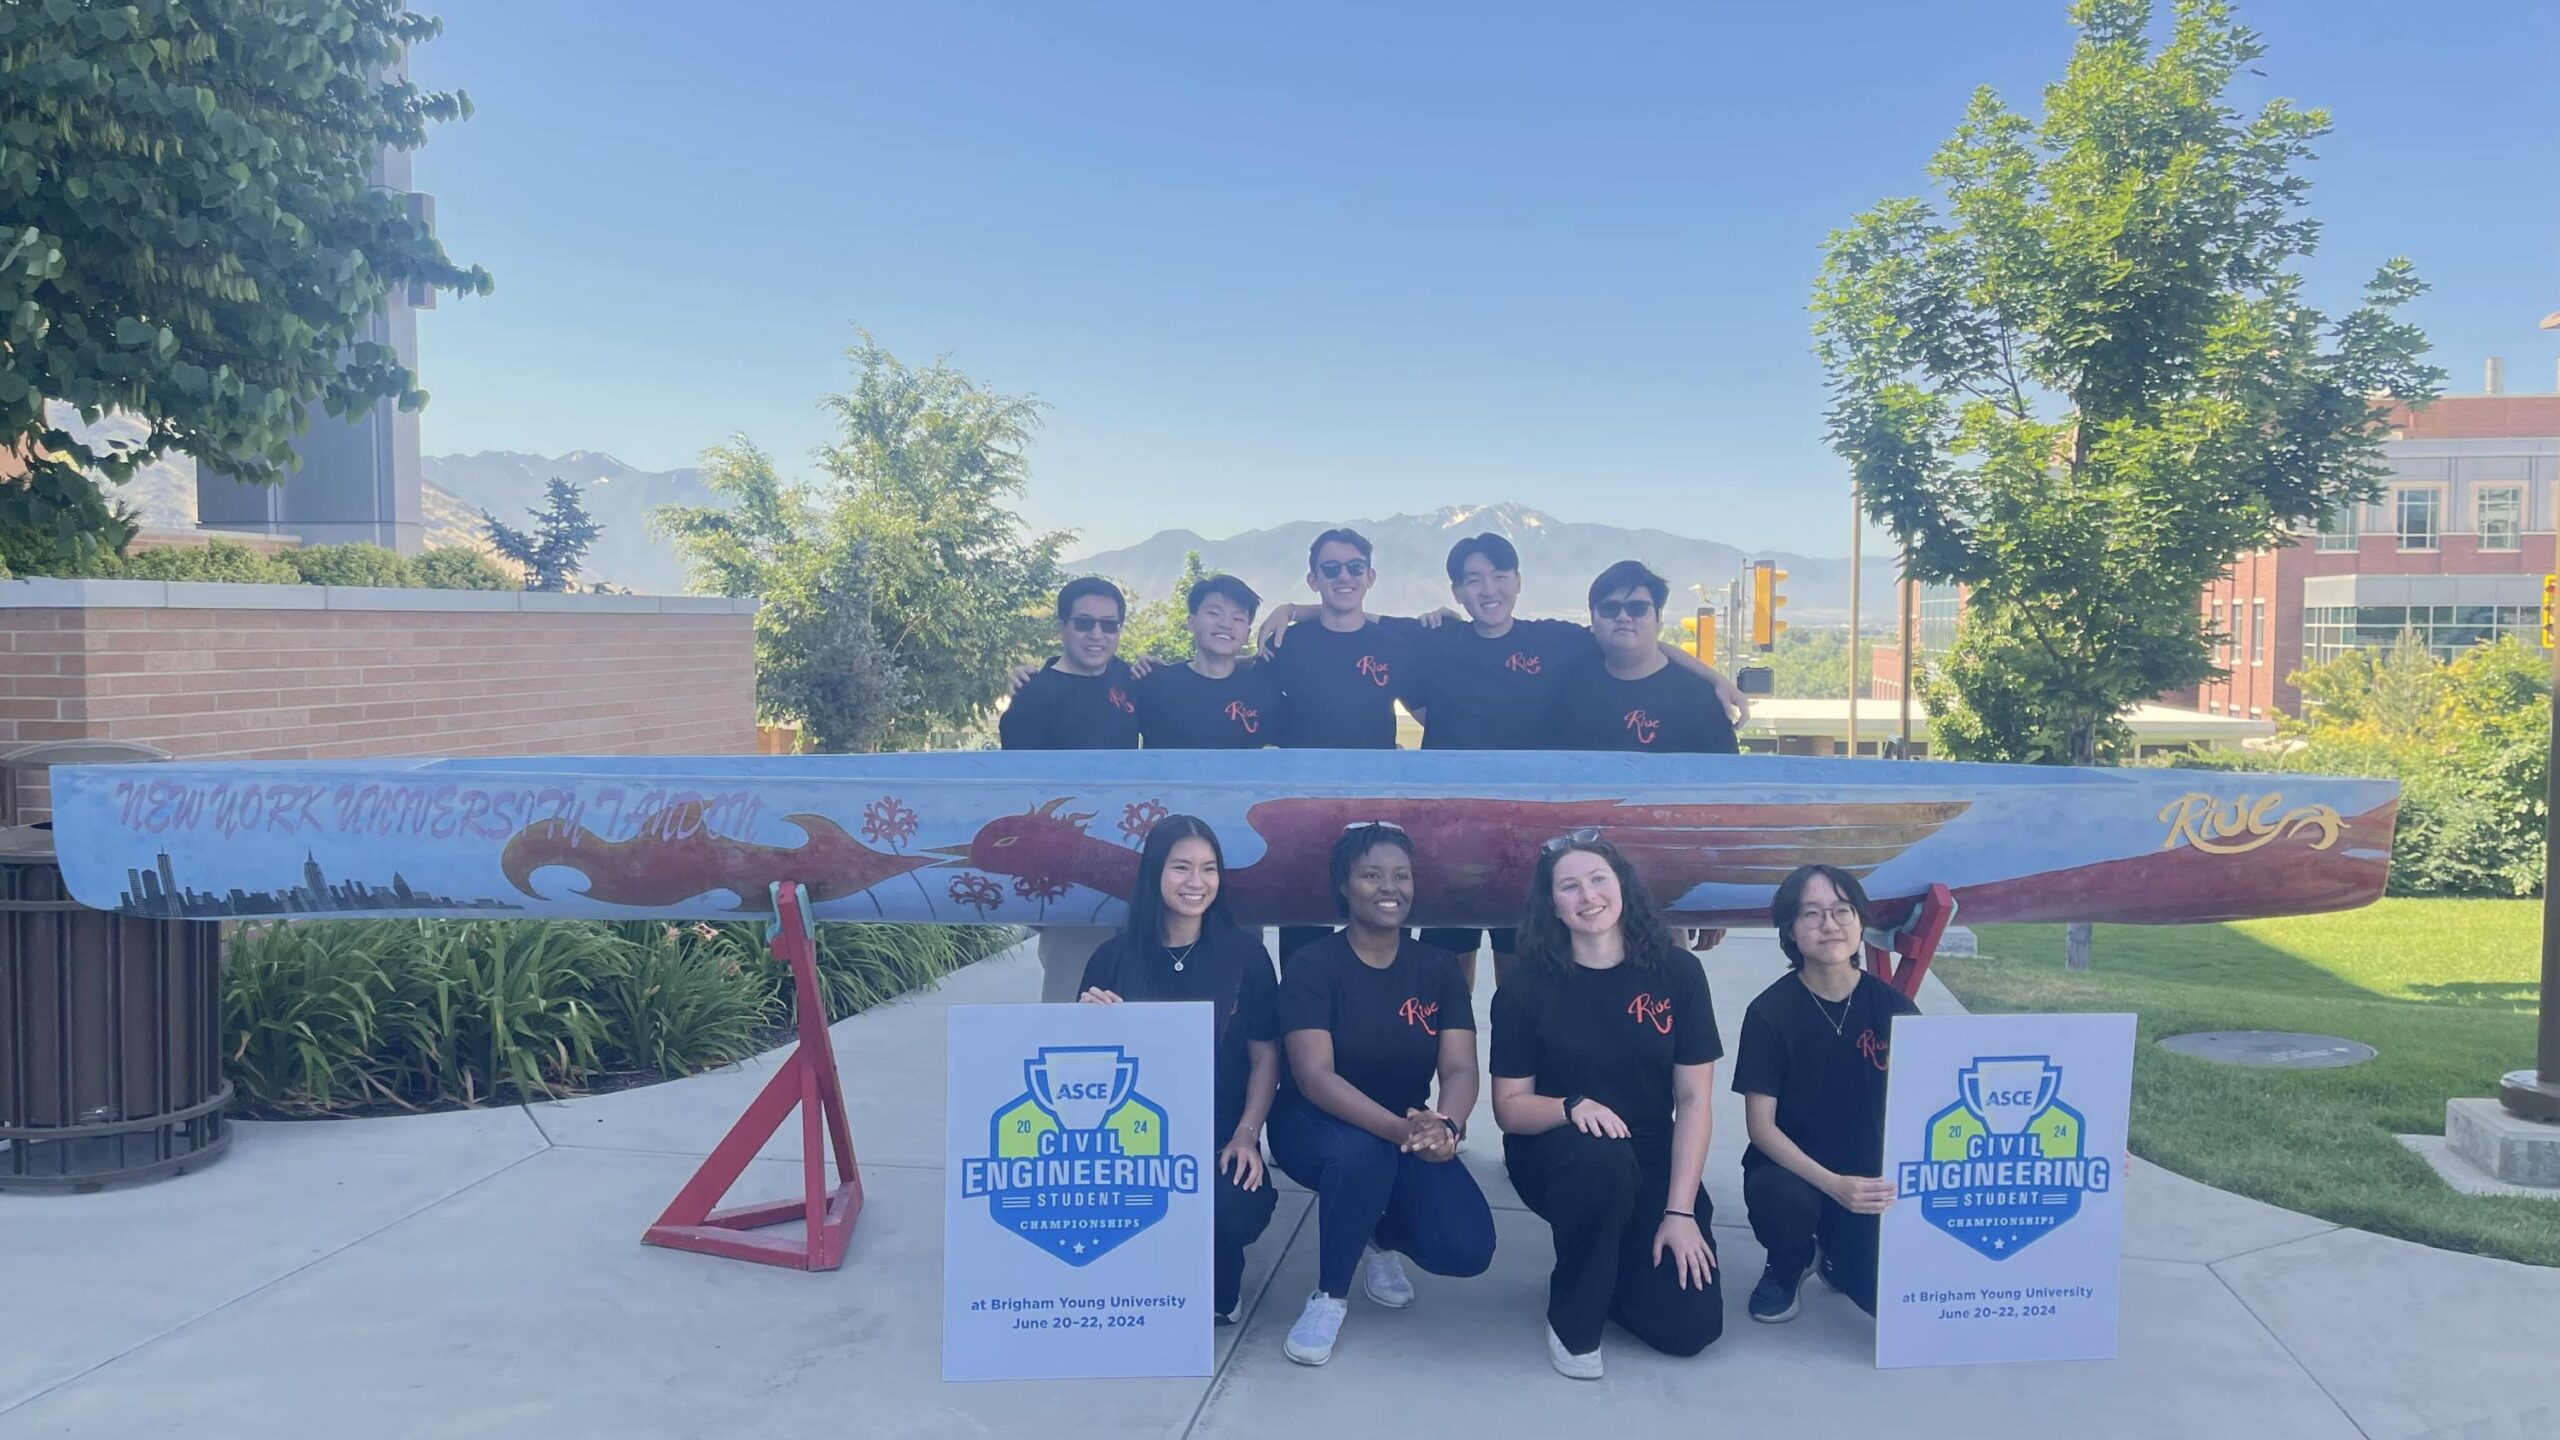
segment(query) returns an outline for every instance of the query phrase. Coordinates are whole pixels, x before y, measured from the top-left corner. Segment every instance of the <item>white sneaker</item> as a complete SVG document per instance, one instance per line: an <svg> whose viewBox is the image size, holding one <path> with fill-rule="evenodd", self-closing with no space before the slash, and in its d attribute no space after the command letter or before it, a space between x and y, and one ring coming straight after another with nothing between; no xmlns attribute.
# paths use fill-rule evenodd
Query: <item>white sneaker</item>
<svg viewBox="0 0 2560 1440"><path fill-rule="evenodd" d="M1410 1307L1416 1300L1415 1289L1399 1257L1392 1253L1379 1250L1373 1246L1364 1251L1364 1292L1373 1302L1385 1308L1398 1309Z"/></svg>
<svg viewBox="0 0 2560 1440"><path fill-rule="evenodd" d="M1603 1360L1599 1347L1588 1353L1578 1355L1568 1351L1550 1325L1545 1331L1551 1361L1557 1372L1569 1378L1580 1380L1597 1380L1603 1377Z"/></svg>
<svg viewBox="0 0 2560 1440"><path fill-rule="evenodd" d="M1316 1366L1328 1362L1347 1311L1347 1302L1319 1291L1310 1295L1305 1307L1289 1333L1284 1348L1287 1359L1303 1365Z"/></svg>

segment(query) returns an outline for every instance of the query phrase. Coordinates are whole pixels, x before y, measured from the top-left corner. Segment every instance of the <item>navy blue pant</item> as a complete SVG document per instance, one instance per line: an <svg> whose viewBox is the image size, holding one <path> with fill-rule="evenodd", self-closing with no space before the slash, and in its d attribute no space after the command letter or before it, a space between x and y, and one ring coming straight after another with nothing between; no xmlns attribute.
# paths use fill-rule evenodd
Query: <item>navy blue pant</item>
<svg viewBox="0 0 2560 1440"><path fill-rule="evenodd" d="M1399 1253L1428 1273L1452 1277L1474 1277L1489 1267L1495 1244L1493 1221L1482 1191L1460 1161L1433 1162L1402 1152L1398 1146L1324 1112L1290 1092L1277 1100L1268 1130L1272 1157L1287 1175L1316 1195L1318 1204L1320 1290L1335 1298L1347 1298L1365 1244Z"/></svg>
<svg viewBox="0 0 2560 1440"><path fill-rule="evenodd" d="M1550 1326L1569 1352L1586 1355L1600 1346L1605 1321L1612 1320L1658 1352L1683 1357L1697 1355L1722 1334L1721 1270L1712 1272L1704 1288L1685 1288L1673 1261L1655 1262L1652 1251L1669 1181L1668 1148L1647 1152L1630 1140L1595 1137L1569 1125L1538 1134L1508 1136L1504 1142L1508 1173L1525 1204L1552 1225L1555 1251L1547 1313ZM1702 1186L1690 1206L1714 1255L1711 1203Z"/></svg>
<svg viewBox="0 0 2560 1440"><path fill-rule="evenodd" d="M1743 1193L1753 1232L1781 1273L1800 1274L1813 1259L1818 1241L1824 1279L1870 1315L1874 1314L1881 1216L1855 1214L1821 1193L1810 1183L1771 1161L1747 1166Z"/></svg>

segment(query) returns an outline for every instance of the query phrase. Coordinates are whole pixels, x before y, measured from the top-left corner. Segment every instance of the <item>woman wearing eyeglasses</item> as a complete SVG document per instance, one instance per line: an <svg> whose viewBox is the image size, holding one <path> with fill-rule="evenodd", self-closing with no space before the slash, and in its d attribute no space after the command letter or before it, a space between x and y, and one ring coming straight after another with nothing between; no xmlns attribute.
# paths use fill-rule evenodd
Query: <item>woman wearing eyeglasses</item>
<svg viewBox="0 0 2560 1440"><path fill-rule="evenodd" d="M1660 1353L1695 1356L1722 1333L1722 1303L1702 1175L1711 1138L1713 1069L1723 1052L1701 963L1678 943L1653 900L1622 855L1593 829L1550 840L1541 851L1521 932L1520 964L1493 1000L1492 1097L1510 1175L1524 1202L1553 1228L1555 1252L1547 1310L1547 1344L1554 1368L1570 1378L1600 1379L1602 1330L1611 1319Z"/></svg>
<svg viewBox="0 0 2560 1440"><path fill-rule="evenodd" d="M1176 814L1159 821L1147 833L1125 928L1093 953L1083 976L1083 1002L1206 1001L1214 1007L1214 1134L1220 1137L1214 1212L1214 1314L1218 1324L1236 1323L1246 1249L1268 1226L1277 1200L1264 1168L1261 1136L1278 1084L1278 990L1272 963L1257 934L1235 926L1221 899L1223 852L1212 829L1197 817Z"/></svg>
<svg viewBox="0 0 2560 1440"><path fill-rule="evenodd" d="M1744 1195L1752 1229L1768 1254L1768 1267L1747 1301L1753 1320L1777 1324L1798 1314L1800 1285L1818 1250L1824 1280L1873 1315L1880 1215L1893 1202L1894 1186L1881 1176L1888 1055L1893 1020L1917 1007L1859 965L1871 905L1857 878L1832 865L1808 865L1791 872L1775 893L1771 917L1792 970L1751 1002L1742 1025L1733 1084L1744 1098L1750 1145L1744 1156Z"/></svg>
<svg viewBox="0 0 2560 1440"><path fill-rule="evenodd" d="M1431 1274L1454 1277L1479 1275L1491 1261L1495 1236L1487 1200L1456 1156L1478 1092L1475 1018L1454 957L1404 934L1414 901L1413 843L1399 827L1372 823L1348 828L1332 850L1329 875L1346 926L1285 958L1279 1006L1287 1063L1270 1130L1273 1157L1286 1173L1317 1196L1319 1283L1285 1342L1288 1359L1313 1366L1329 1359L1345 1315L1353 1278L1366 1257L1364 1293L1379 1306L1401 1310L1417 1298L1397 1253Z"/></svg>

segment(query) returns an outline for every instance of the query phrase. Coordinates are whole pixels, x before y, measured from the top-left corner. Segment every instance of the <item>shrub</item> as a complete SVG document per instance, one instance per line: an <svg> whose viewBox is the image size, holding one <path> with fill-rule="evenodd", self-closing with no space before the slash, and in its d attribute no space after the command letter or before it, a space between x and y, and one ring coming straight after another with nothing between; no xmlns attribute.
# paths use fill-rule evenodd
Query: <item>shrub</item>
<svg viewBox="0 0 2560 1440"><path fill-rule="evenodd" d="M621 966L597 988L596 1004L604 1024L605 1051L614 1067L680 1075L744 1059L753 1054L781 1009L768 983L728 934L708 926L687 928L652 921L616 926L626 950Z"/></svg>
<svg viewBox="0 0 2560 1440"><path fill-rule="evenodd" d="M518 583L479 550L459 546L429 548L409 563L415 584L424 588L494 591L520 588Z"/></svg>
<svg viewBox="0 0 2560 1440"><path fill-rule="evenodd" d="M279 557L296 572L303 584L394 588L416 588L420 583L413 571L411 562L389 548L368 544L304 546L286 551Z"/></svg>
<svg viewBox="0 0 2560 1440"><path fill-rule="evenodd" d="M389 953L405 938L396 925L325 922L244 927L230 938L223 976L224 1045L233 1078L252 1098L273 1109L318 1112L372 1102L412 1105L404 1074L411 1068L400 1039L383 1031L383 1009L393 1001L400 961Z"/></svg>
<svg viewBox="0 0 2560 1440"><path fill-rule="evenodd" d="M590 1000L591 988L622 963L621 941L602 927L534 921L410 922L421 933L419 971L411 977L419 1024L415 1034L431 1092L472 1106L508 1090L521 1097L572 1092L597 1070L603 1025Z"/></svg>
<svg viewBox="0 0 2560 1440"><path fill-rule="evenodd" d="M102 578L169 581L199 581L233 583L298 584L302 578L291 565L235 542L217 539L195 548L163 548L103 559L99 566Z"/></svg>

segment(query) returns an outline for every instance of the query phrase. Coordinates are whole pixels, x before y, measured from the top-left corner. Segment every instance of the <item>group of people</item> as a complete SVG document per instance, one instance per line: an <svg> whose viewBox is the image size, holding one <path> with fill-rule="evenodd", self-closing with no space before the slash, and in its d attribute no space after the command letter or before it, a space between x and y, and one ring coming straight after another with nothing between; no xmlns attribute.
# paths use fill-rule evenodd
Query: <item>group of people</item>
<svg viewBox="0 0 2560 1440"><path fill-rule="evenodd" d="M1126 925L1091 954L1079 998L1087 1003L1209 1002L1215 1028L1214 1310L1221 1324L1238 1319L1246 1249L1266 1228L1276 1204L1263 1154L1316 1197L1319 1277L1284 1345L1290 1360L1316 1366L1331 1358L1357 1283L1371 1304L1401 1310L1417 1300L1405 1262L1438 1277L1474 1277L1491 1264L1496 1230L1482 1189L1457 1158L1479 1095L1477 1016L1456 957L1404 928L1415 901L1415 838L1390 823L1353 826L1334 844L1327 873L1343 926L1290 952L1277 974L1259 935L1232 922L1221 903L1222 846L1205 821L1175 814L1148 832ZM1513 967L1491 1002L1491 1107L1512 1186L1554 1232L1545 1335L1552 1365L1569 1378L1599 1378L1608 1321L1664 1354L1694 1356L1723 1332L1722 1279L1702 1177L1712 1137L1714 1070L1724 1051L1705 974L1626 859L1600 830L1583 828L1541 844ZM1755 1321L1791 1320L1810 1270L1873 1314L1879 1217L1894 1195L1882 1172L1885 1077L1893 1019L1914 1007L1859 965L1870 902L1852 874L1808 864L1780 884L1771 913L1791 968L1747 1007L1732 1080L1746 1111L1745 1208L1769 1260L1747 1303Z"/></svg>
<svg viewBox="0 0 2560 1440"><path fill-rule="evenodd" d="M1319 598L1315 607L1281 604L1261 621L1259 654L1246 658L1262 598L1235 575L1215 574L1196 582L1185 597L1195 656L1183 664L1129 663L1117 654L1127 613L1121 588L1100 576L1074 579L1057 596L1059 654L1041 667L1023 669L998 728L1005 749L1262 748L1395 749L1399 703L1420 721L1424 750L1590 750L1659 753L1736 753L1735 719L1748 715L1744 695L1712 667L1660 638L1668 584L1637 559L1613 563L1588 585L1589 623L1519 618L1520 559L1510 540L1490 532L1460 540L1447 555L1446 572L1463 617L1445 610L1412 618L1372 616L1365 605L1377 575L1370 541L1339 527L1322 532L1310 546L1306 583ZM1040 935L1045 1000L1070 999L1086 959L1108 930L1049 926ZM1489 937L1498 975L1511 967L1517 938L1510 930L1424 930L1422 941L1455 955L1471 985L1477 952ZM1287 955L1324 934L1320 928L1283 927L1280 948Z"/></svg>
<svg viewBox="0 0 2560 1440"><path fill-rule="evenodd" d="M1489 937L1497 960L1490 1052L1491 1106L1512 1185L1555 1234L1545 1339L1560 1374L1597 1379L1608 1321L1668 1355L1697 1355L1723 1332L1722 1279L1702 1177L1711 1141L1714 1069L1724 1052L1702 963L1604 832L1589 827L1543 840L1517 930L1413 930L1416 838L1388 822L1352 826L1333 847L1328 875L1341 926L1281 929L1283 964L1224 911L1219 837L1200 818L1174 814L1148 831L1125 925L1115 932L1043 931L1044 998L1090 1002L1209 1001L1216 1020L1214 1305L1221 1324L1238 1319L1245 1255L1276 1207L1264 1155L1316 1197L1319 1280L1285 1341L1289 1359L1313 1366L1330 1359L1357 1284L1369 1303L1400 1310L1417 1300L1406 1262L1437 1277L1473 1277L1490 1265L1496 1233L1484 1193L1457 1158L1480 1094L1473 955ZM1262 622L1260 656L1245 660L1261 599L1235 576L1208 576L1186 596L1196 656L1186 665L1129 665L1116 654L1126 609L1118 586L1094 577L1071 582L1058 597L1060 656L1018 680L1000 729L1006 748L1394 748L1399 701L1422 722L1424 749L1733 752L1743 698L1721 675L1659 639L1668 586L1637 560L1609 566L1589 586L1590 625L1517 618L1518 555L1498 534L1460 540L1446 566L1464 617L1377 618L1364 609L1376 573L1366 538L1331 529L1309 551L1314 610L1284 604ZM1808 864L1779 885L1771 913L1791 969L1747 1007L1732 1079L1747 1112L1744 1202L1769 1261L1746 1306L1760 1322L1793 1319L1803 1279L1813 1271L1872 1314L1879 1218L1894 1190L1881 1176L1885 1074L1893 1019L1914 1007L1859 965L1870 902L1848 871Z"/></svg>

